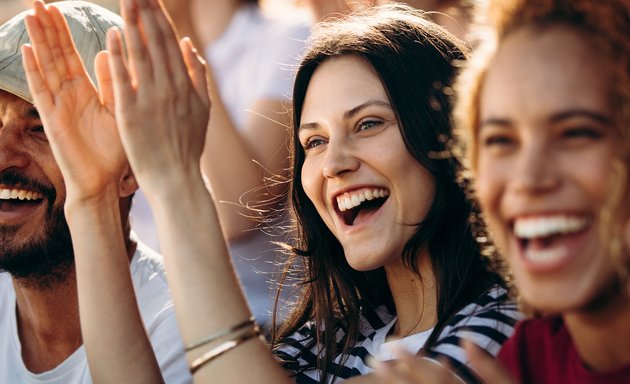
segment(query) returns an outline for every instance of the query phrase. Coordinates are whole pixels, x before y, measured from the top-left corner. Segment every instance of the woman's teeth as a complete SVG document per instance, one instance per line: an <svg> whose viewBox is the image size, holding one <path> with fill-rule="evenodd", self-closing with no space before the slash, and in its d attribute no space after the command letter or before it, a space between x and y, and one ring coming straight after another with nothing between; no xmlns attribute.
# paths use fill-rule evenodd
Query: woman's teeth
<svg viewBox="0 0 630 384"><path fill-rule="evenodd" d="M383 198L389 195L389 190L380 188L376 188L374 189L364 189L343 194L337 197L337 203L340 211L343 212L357 207L363 203L363 202L373 200L379 198Z"/></svg>
<svg viewBox="0 0 630 384"><path fill-rule="evenodd" d="M530 247L525 250L525 257L529 260L536 263L550 263L563 258L566 253L566 249L563 247L559 248L543 249L533 249Z"/></svg>
<svg viewBox="0 0 630 384"><path fill-rule="evenodd" d="M588 224L588 219L584 217L561 215L552 216L529 218L520 218L515 221L514 226L514 232L517 238L528 239L543 238L555 235L563 235L578 232L585 228Z"/></svg>

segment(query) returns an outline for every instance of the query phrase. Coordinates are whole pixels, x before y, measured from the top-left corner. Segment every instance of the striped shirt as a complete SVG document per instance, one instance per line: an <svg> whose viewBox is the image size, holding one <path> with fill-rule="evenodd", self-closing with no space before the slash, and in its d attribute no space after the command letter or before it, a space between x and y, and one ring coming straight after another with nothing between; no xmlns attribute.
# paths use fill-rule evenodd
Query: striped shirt
<svg viewBox="0 0 630 384"><path fill-rule="evenodd" d="M463 308L446 324L430 351L423 351L430 359L442 358L448 360L460 378L467 382L475 383L479 381L467 366L468 360L464 351L459 345L460 340L464 338L470 340L494 356L497 355L502 344L513 332L515 323L523 317L517 309L516 304L509 300L506 289L497 286L488 290L476 300ZM359 339L347 356L337 355L329 371L329 383L339 382L352 377L372 372L372 368L367 365L368 360L374 358L387 360L387 356L380 356L384 351L385 338L397 319L382 306L373 311L364 310L361 315ZM317 354L318 348L315 344L315 325L310 321L284 340L276 352L276 356L287 370L294 371L296 383L320 383L320 373L317 367ZM412 335L398 341L413 353L418 352L423 346L431 331L418 335ZM337 332L337 340L342 341L346 333L341 328Z"/></svg>

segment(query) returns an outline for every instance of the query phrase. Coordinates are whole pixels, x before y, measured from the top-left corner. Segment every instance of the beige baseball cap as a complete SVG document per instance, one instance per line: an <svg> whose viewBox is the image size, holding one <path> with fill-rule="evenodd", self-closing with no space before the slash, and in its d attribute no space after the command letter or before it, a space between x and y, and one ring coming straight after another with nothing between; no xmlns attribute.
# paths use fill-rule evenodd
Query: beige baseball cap
<svg viewBox="0 0 630 384"><path fill-rule="evenodd" d="M111 27L123 28L124 22L120 16L98 5L84 1L68 1L55 2L54 6L58 8L67 20L74 42L88 72L95 84L97 80L94 71L94 59L97 53L106 49L106 32ZM33 104L33 100L29 90L22 63L21 46L30 42L24 21L26 15L33 12L29 10L19 14L0 26L0 89L13 94Z"/></svg>

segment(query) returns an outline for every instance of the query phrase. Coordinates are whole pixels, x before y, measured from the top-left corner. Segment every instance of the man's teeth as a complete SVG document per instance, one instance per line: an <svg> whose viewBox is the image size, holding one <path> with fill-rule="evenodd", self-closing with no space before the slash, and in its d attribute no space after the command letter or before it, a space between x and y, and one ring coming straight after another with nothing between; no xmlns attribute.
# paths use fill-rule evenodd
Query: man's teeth
<svg viewBox="0 0 630 384"><path fill-rule="evenodd" d="M345 193L337 197L337 203L340 211L345 211L356 207L362 204L363 202L379 198L383 198L389 195L389 191L387 189L377 188L372 189L363 189L358 191L354 191L349 193Z"/></svg>
<svg viewBox="0 0 630 384"><path fill-rule="evenodd" d="M553 235L574 233L580 231L588 225L588 219L584 217L559 215L553 216L530 218L521 218L516 220L514 226L514 232L517 237L524 239L529 239L549 237Z"/></svg>
<svg viewBox="0 0 630 384"><path fill-rule="evenodd" d="M36 200L43 199L44 195L38 192L31 191L19 189L0 189L0 200L13 200L17 199L22 200Z"/></svg>

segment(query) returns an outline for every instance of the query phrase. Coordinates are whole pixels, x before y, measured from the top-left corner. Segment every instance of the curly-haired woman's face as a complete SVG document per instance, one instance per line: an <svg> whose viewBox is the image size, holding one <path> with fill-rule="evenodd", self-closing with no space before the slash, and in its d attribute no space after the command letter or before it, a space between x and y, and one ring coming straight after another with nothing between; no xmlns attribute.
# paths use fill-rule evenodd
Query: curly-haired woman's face
<svg viewBox="0 0 630 384"><path fill-rule="evenodd" d="M519 291L530 304L547 311L564 311L584 308L601 299L615 281L614 270L600 232L607 227L600 216L611 192L616 135L611 99L611 78L605 71L606 66L588 39L566 27L554 27L543 31L519 30L505 38L491 64L482 88L480 103L480 122L477 134L477 194L494 239L511 266Z"/></svg>
<svg viewBox="0 0 630 384"><path fill-rule="evenodd" d="M431 175L411 155L404 144L395 115L384 88L375 72L363 59L353 56L342 56L329 59L317 68L310 81L303 106L298 138L306 153L301 176L303 188L327 226L340 242L350 265L357 270L370 270L392 263L401 263L403 249L432 204L435 186Z"/></svg>

